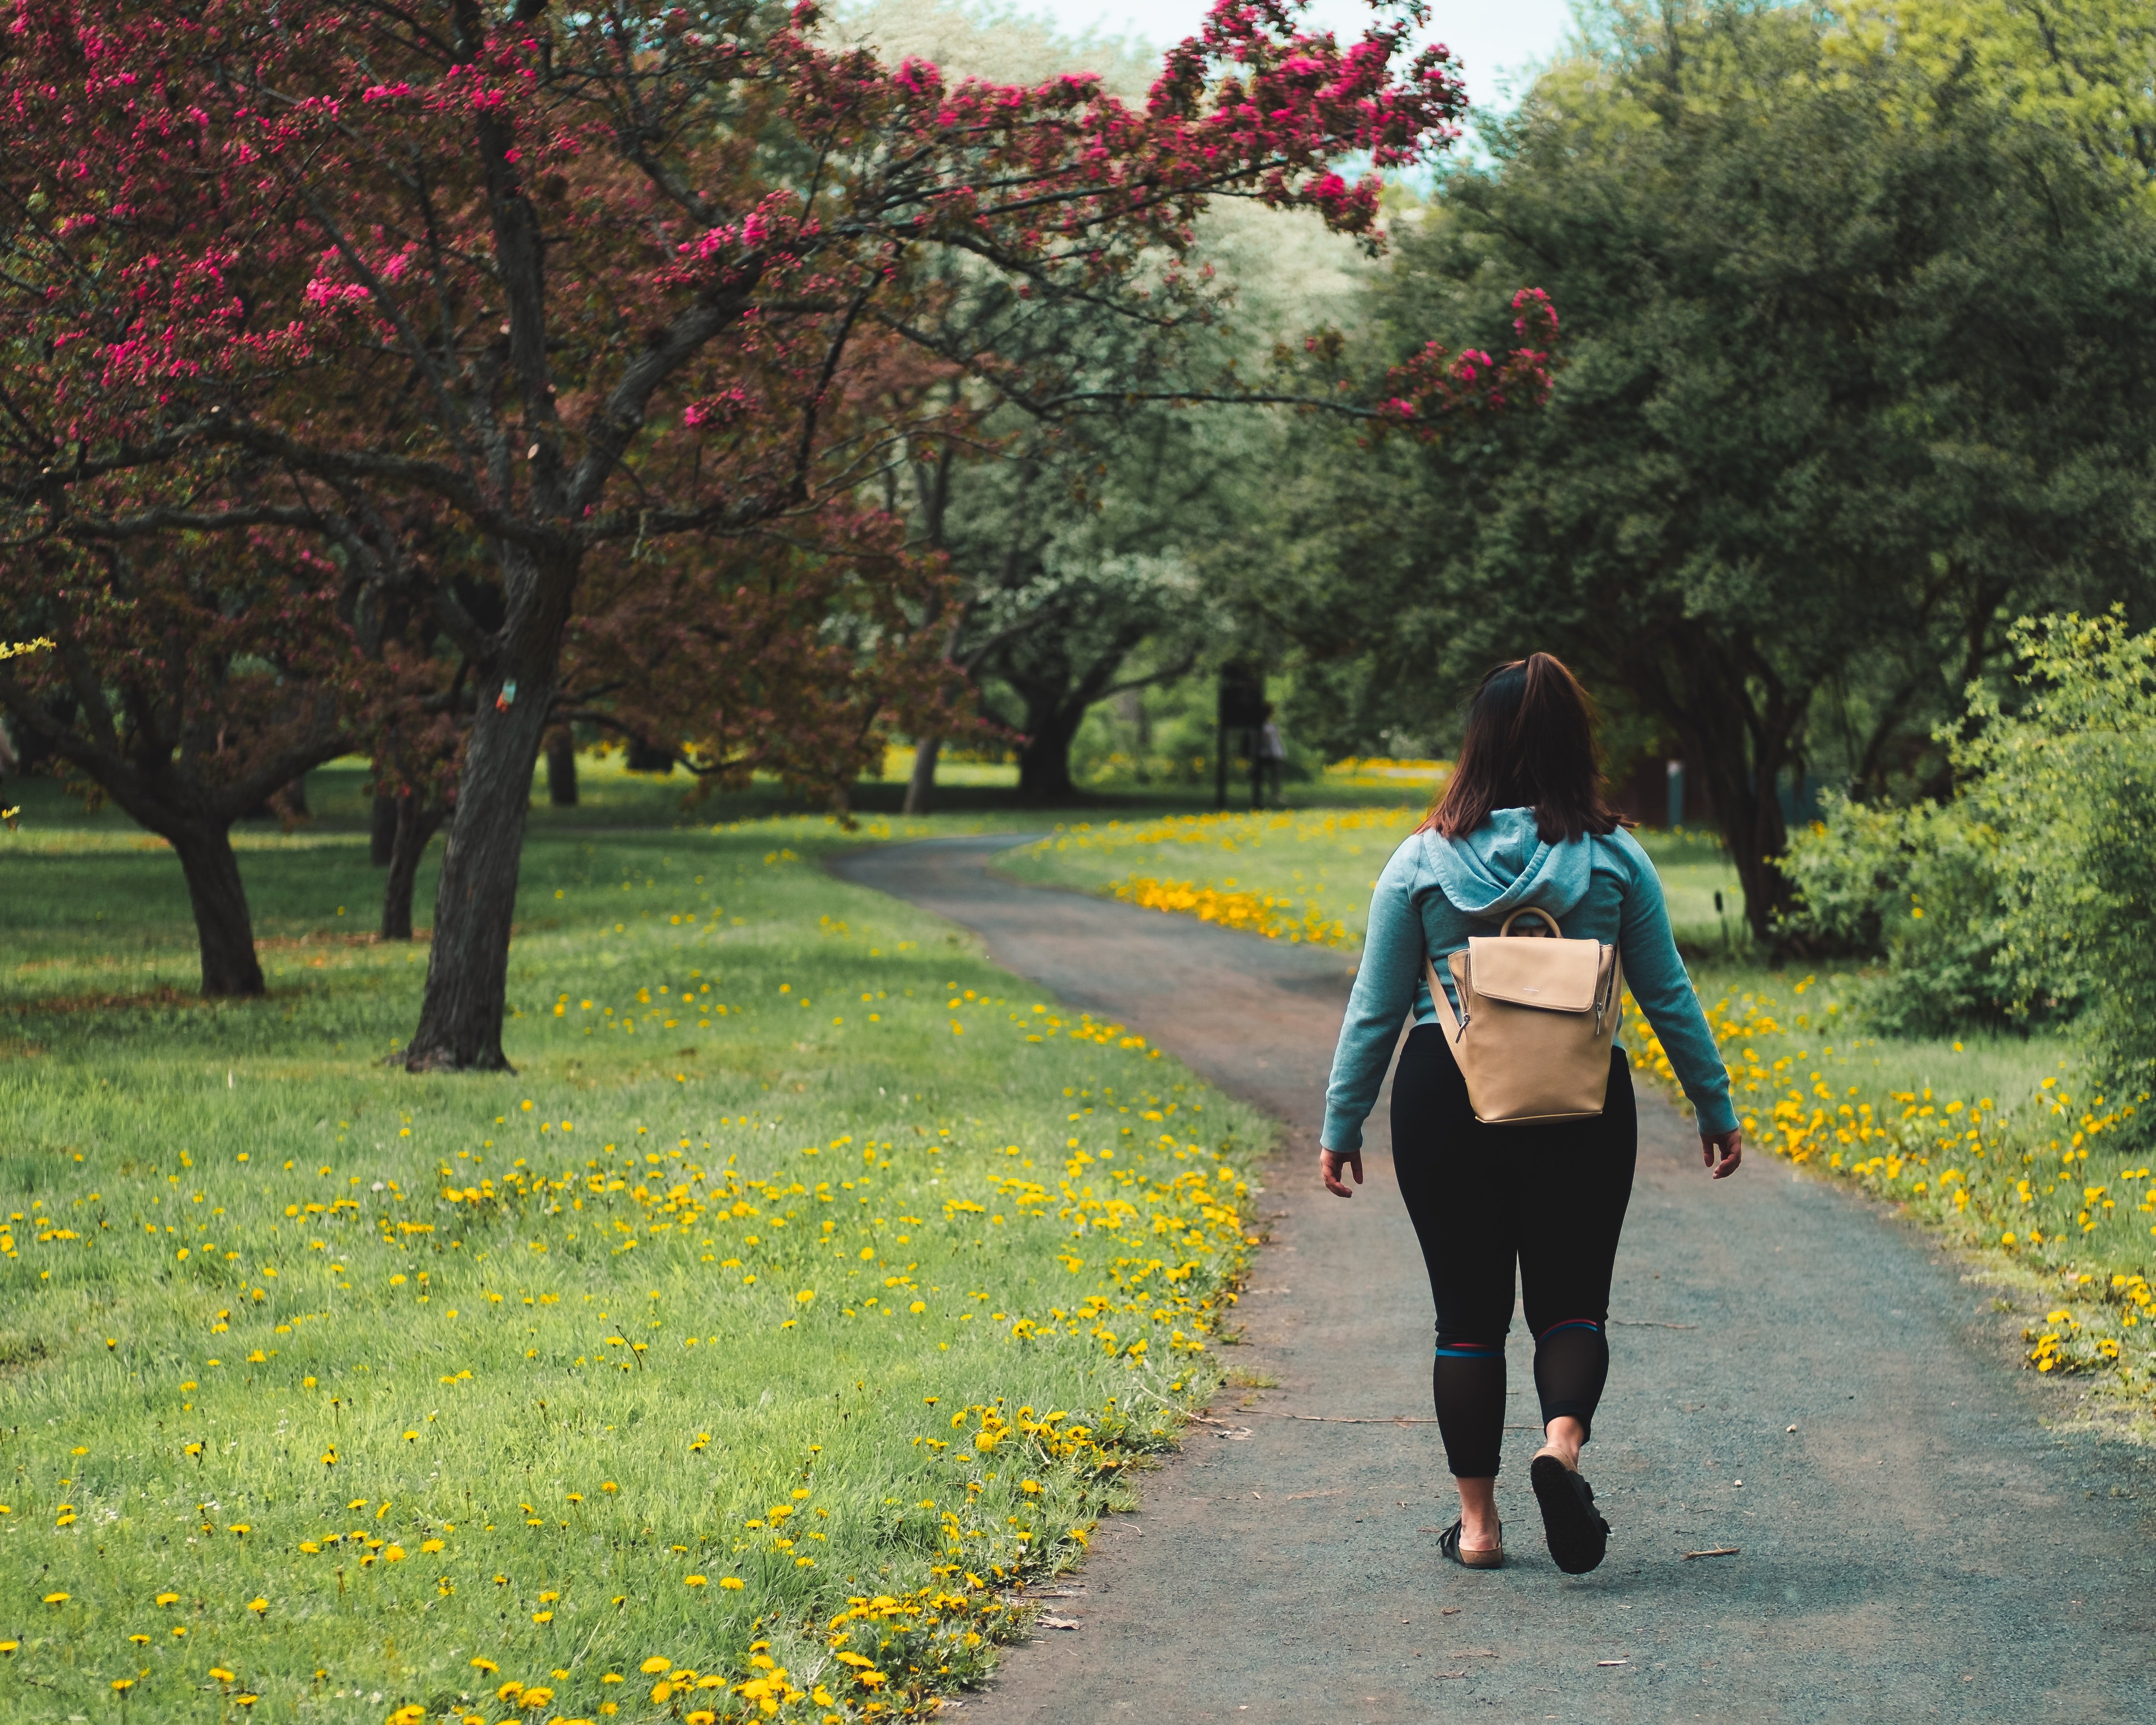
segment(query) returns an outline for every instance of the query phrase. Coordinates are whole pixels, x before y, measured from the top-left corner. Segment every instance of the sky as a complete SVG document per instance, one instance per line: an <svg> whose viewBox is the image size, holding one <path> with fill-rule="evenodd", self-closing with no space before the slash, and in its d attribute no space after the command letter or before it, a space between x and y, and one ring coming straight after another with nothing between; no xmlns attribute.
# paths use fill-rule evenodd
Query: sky
<svg viewBox="0 0 2156 1725"><path fill-rule="evenodd" d="M1567 0L1432 0L1429 38L1448 44L1461 64L1476 105L1510 107L1505 94L1507 73L1517 74L1552 54L1568 31L1571 18ZM1019 0L1017 10L1047 16L1067 33L1078 34L1091 28L1105 35L1132 35L1163 47L1194 32L1208 8L1208 0ZM1359 33L1372 14L1362 0L1314 0L1308 16L1344 37ZM1525 77L1511 79L1514 89L1524 89Z"/></svg>

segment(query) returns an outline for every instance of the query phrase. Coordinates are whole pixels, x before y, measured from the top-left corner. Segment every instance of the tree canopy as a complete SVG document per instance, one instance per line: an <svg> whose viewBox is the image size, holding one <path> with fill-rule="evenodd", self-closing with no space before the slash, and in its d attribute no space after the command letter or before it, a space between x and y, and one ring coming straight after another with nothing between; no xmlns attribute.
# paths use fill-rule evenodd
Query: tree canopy
<svg viewBox="0 0 2156 1725"><path fill-rule="evenodd" d="M1250 608L1303 643L1353 697L1333 705L1362 727L1435 716L1491 660L1544 646L1570 657L1637 734L1663 742L1703 777L1763 937L1786 899L1780 786L1822 768L1878 793L1945 771L1929 732L1959 709L1962 686L2000 665L2014 618L2042 607L2148 598L2156 258L2147 218L2069 132L2017 118L1962 61L1943 69L1806 10L1672 4L1605 12L1586 51L1548 72L1513 117L1488 129L1489 163L1452 172L1378 288L1368 339L1398 348L1413 331L1482 333L1496 282L1532 278L1547 285L1566 318L1565 358L1547 408L1419 453L1353 460L1321 430L1301 454L1278 527L1292 561L1248 578Z"/></svg>
<svg viewBox="0 0 2156 1725"><path fill-rule="evenodd" d="M1338 165L1407 166L1449 141L1464 98L1443 53L1409 46L1415 7L1389 5L1355 41L1298 28L1296 5L1220 3L1134 106L1080 74L1003 85L832 44L813 5L640 5L581 13L531 0L280 6L223 0L177 13L130 0L25 0L0 49L13 97L0 122L0 531L16 544L118 547L191 533L280 533L334 562L363 603L423 608L464 663L472 704L413 1065L497 1065L511 910L529 778L561 692L565 642L592 562L619 557L628 582L658 543L779 534L807 513L864 518L824 546L881 545L861 483L919 392L891 387L893 374L941 364L1049 405L1066 382L1052 353L1024 371L949 341L941 259L968 259L1032 305L1097 304L1158 331L1209 316L1214 289L1183 261L1207 200L1227 196L1315 210L1330 227L1375 242L1379 181ZM500 618L475 615L459 586L479 552ZM891 648L900 609L886 610L873 647Z"/></svg>

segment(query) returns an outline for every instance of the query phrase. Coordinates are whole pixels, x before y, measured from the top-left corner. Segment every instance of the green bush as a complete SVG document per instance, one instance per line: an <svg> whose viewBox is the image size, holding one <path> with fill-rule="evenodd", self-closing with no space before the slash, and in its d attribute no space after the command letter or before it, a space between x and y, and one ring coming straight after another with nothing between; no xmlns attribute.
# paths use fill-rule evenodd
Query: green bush
<svg viewBox="0 0 2156 1725"><path fill-rule="evenodd" d="M1964 794L2000 832L1998 876L2006 911L1996 965L2014 1000L2027 1010L2052 991L2087 1000L2082 1024L2099 1079L2118 1092L2143 1096L2156 1080L2156 952L2149 944L2150 817L2156 813L2156 634L2133 635L2118 608L2103 617L2057 616L2017 624L2011 636L2026 695L2010 713L1987 691L1972 693L1969 741L1955 748L1955 766L1969 784Z"/></svg>
<svg viewBox="0 0 2156 1725"><path fill-rule="evenodd" d="M2073 1016L2102 1084L2138 1097L2156 1085L2156 949L2147 913L2156 878L2156 634L2134 636L2117 609L2103 617L2058 616L2017 623L2010 637L2019 667L2010 706L1983 686L1971 690L1967 721L1950 748L1959 788L1953 802L1891 810L1833 800L1825 819L1794 844L1786 866L1798 885L1799 907L1784 926L1788 937L1882 957L1887 963L1876 1003L1882 1019L1908 1029L1987 1021L2020 1024Z"/></svg>
<svg viewBox="0 0 2156 1725"><path fill-rule="evenodd" d="M1866 1004L1874 1020L1893 1034L1928 1037L1978 1024L2001 1028L2023 1024L2030 1015L2000 970L2005 920L1999 893L1998 834L1958 802L1943 807L1928 801L1902 808L1859 804L1830 792L1821 820L1794 837L1783 866L1797 887L1799 907L1781 926L1784 937L1815 953L1879 957L1887 961ZM2056 988L2046 993L2041 1015L2055 1014L2061 996Z"/></svg>

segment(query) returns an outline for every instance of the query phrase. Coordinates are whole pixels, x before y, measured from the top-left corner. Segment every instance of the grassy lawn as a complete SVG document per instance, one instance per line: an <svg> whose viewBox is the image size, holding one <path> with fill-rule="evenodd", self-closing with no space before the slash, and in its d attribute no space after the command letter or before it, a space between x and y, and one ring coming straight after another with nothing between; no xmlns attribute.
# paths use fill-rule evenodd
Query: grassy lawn
<svg viewBox="0 0 2156 1725"><path fill-rule="evenodd" d="M1189 914L1280 938L1355 947L1363 940L1370 891L1387 860L1423 817L1426 802L1408 805L1319 808L1275 813L1147 816L1060 823L1051 838L1000 859L998 866L1024 881L1107 893L1147 907ZM1741 942L1742 895L1734 870L1711 835L1643 832L1638 835L1661 870L1679 939L1690 949L1724 952Z"/></svg>
<svg viewBox="0 0 2156 1725"><path fill-rule="evenodd" d="M2082 1081L2070 1043L2058 1037L1973 1036L1932 1041L1880 1036L1866 1024L1862 974L1788 973L1758 962L1740 927L1742 896L1732 868L1709 835L1645 832L1638 835L1661 871L1674 927L1724 1052L1748 1137L1776 1155L1855 1183L1929 1223L1995 1271L2029 1309L2029 1363L2044 1372L2083 1373L2145 1409L2156 1398L2156 1307L2147 1279L2156 1255L2156 1180L2130 1127L2143 1099L2103 1096ZM1021 880L1087 890L1289 940L1359 947L1372 885L1394 849L1421 818L1417 806L1065 823L1050 839L1001 858L998 865ZM1637 1065L1676 1088L1652 1031L1635 1017L1625 1039Z"/></svg>
<svg viewBox="0 0 2156 1725"><path fill-rule="evenodd" d="M1247 1250L1244 1176L1268 1128L1132 1038L1026 991L940 925L824 873L822 855L893 833L803 819L670 831L679 790L630 779L587 798L660 831L613 834L546 810L526 851L511 979L512 1076L412 1078L382 1064L414 1021L424 953L371 943L380 877L367 864L355 783L318 775L315 827L253 831L241 850L272 992L259 1003L201 1005L179 869L156 840L47 800L0 843L0 1418L13 1476L0 1476L0 1717L64 1719L819 1719L911 1717L983 1671L1025 1584L1070 1563L1133 1461L1168 1442L1179 1408L1216 1382L1208 1346Z"/></svg>

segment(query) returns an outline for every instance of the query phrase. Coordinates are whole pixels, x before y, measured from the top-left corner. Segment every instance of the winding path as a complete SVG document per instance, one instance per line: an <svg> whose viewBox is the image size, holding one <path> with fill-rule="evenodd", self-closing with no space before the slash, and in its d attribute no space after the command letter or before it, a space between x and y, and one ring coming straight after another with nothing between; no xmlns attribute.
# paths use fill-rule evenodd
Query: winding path
<svg viewBox="0 0 2156 1725"><path fill-rule="evenodd" d="M1371 1121L1368 1186L1350 1203L1326 1196L1309 1172L1328 1060L1348 983L1350 959L1081 896L1021 887L987 870L1009 836L928 841L850 855L835 865L844 878L901 896L979 933L996 961L1072 1003L1127 1021L1214 1083L1276 1114L1287 1128L1260 1202L1272 1226L1240 1310L1249 1338L1229 1363L1278 1387L1223 1394L1174 1460L1142 1481L1142 1512L1103 1522L1092 1558L1055 1609L1080 1626L1011 1651L993 1686L953 1715L994 1725L1111 1725L1111 1722L1748 1721L2124 1722L2156 1718L2156 1456L2044 1422L2071 1417L2071 1392L2014 1369L2021 1324L1911 1230L1840 1190L1760 1158L1728 1183L1706 1181L1687 1122L1643 1091L1641 1158L1613 1298L1613 1376L1585 1466L1615 1532L1605 1567L1578 1580L1560 1576L1543 1551L1524 1465L1536 1442L1529 1357L1516 1324L1510 1355L1514 1417L1499 1494L1512 1563L1499 1573L1466 1573L1439 1558L1433 1532L1455 1513L1435 1427L1428 1420L1430 1305L1420 1256L1393 1182L1383 1103Z"/></svg>

